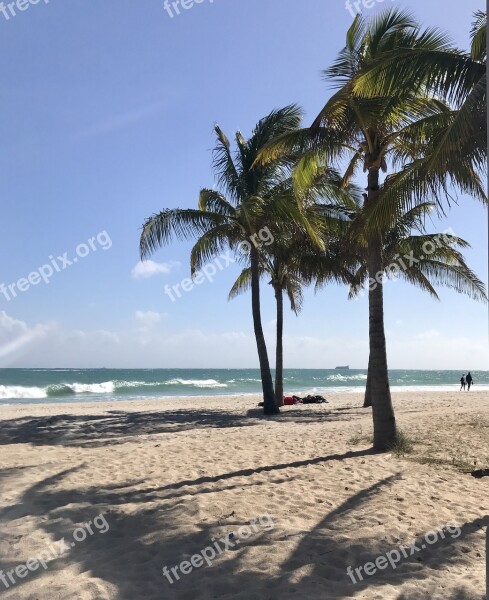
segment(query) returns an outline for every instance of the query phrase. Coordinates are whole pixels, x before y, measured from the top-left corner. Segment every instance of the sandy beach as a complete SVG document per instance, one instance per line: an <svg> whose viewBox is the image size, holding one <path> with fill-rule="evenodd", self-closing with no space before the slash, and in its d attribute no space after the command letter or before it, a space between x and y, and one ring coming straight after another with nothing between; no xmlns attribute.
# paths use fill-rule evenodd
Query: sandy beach
<svg viewBox="0 0 489 600"><path fill-rule="evenodd" d="M410 0L266 0L156 0L144 3L110 0L96 3L41 0L0 0L2 74L0 283L0 600L489 600L489 283L487 157L487 8L482 1Z"/></svg>
<svg viewBox="0 0 489 600"><path fill-rule="evenodd" d="M398 424L415 445L411 454L374 454L370 452L371 412L361 408L361 394L332 395L328 405L286 407L280 417L264 419L254 397L223 397L104 403L0 406L2 458L1 471L0 568L9 587L0 581L0 596L6 600L82 600L223 599L264 600L360 598L394 600L485 598L484 525L489 525L489 477L477 479L468 471L489 468L489 392L466 393L394 393ZM377 561L379 567L372 575L366 563Z"/></svg>

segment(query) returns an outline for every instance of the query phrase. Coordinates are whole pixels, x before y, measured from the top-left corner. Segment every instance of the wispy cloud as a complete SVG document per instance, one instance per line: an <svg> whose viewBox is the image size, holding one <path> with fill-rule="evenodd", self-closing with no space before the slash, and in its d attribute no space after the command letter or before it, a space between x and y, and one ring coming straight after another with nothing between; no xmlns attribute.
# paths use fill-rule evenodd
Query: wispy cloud
<svg viewBox="0 0 489 600"><path fill-rule="evenodd" d="M173 269L181 266L181 263L174 261L166 263L158 263L151 260L140 262L132 269L131 274L134 279L149 278L158 275L168 275Z"/></svg>
<svg viewBox="0 0 489 600"><path fill-rule="evenodd" d="M44 337L50 332L52 328L50 324L40 324L30 329L25 322L17 320L11 317L4 311L0 311L0 358L8 364L9 359L18 358L31 348L34 342Z"/></svg>
<svg viewBox="0 0 489 600"><path fill-rule="evenodd" d="M97 330L69 330L55 323L26 324L0 311L0 367L16 366L59 367L87 368L105 366L128 368L184 367L189 368L232 368L257 365L256 342L251 332L227 330L216 333L203 329L172 330L175 324L162 313L152 311L138 310L130 315L126 327L117 331ZM413 332L409 336L391 335L388 339L392 368L485 370L489 356L485 337L450 337L435 331ZM303 335L285 335L284 340L285 350L289 363L297 368L314 368L321 369L338 363L338 356L348 357L348 361L357 368L366 367L368 360L368 340L344 337L323 338ZM272 345L274 341L273 331L266 339Z"/></svg>
<svg viewBox="0 0 489 600"><path fill-rule="evenodd" d="M140 322L144 326L152 326L160 323L163 315L157 312L151 311L142 311L138 310L135 314L136 320Z"/></svg>
<svg viewBox="0 0 489 600"><path fill-rule="evenodd" d="M168 104L167 97L156 100L148 101L137 107L129 109L125 112L108 115L78 133L75 139L79 140L106 135L119 131L132 126L161 112Z"/></svg>

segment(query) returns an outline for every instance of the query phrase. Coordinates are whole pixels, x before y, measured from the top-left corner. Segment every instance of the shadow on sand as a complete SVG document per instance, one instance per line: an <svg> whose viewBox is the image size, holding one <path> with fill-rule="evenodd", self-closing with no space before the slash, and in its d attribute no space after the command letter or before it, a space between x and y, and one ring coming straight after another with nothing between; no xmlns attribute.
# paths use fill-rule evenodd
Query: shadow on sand
<svg viewBox="0 0 489 600"><path fill-rule="evenodd" d="M288 410L276 417L264 417L260 409L251 409L245 416L222 410L191 410L187 409L143 412L128 412L115 410L95 415L73 415L67 414L48 417L25 417L2 421L0 429L0 445L20 443L31 443L37 445L61 445L71 447L94 447L125 443L135 436L180 432L192 429L250 427L261 424L264 418L277 424L293 421L297 423L317 423L360 418L363 413L354 409L348 412L312 409L301 407L301 409Z"/></svg>
<svg viewBox="0 0 489 600"><path fill-rule="evenodd" d="M197 570L171 585L162 575L162 566L172 567L210 545L212 536L222 536L247 523L230 516L200 520L195 496L212 491L218 499L233 478L265 473L276 483L281 482L276 477L284 467L297 469L298 475L305 466L323 461L359 458L368 454L364 451L233 472L210 478L177 481L157 489L129 489L141 481L106 487L86 486L80 489L60 489L59 485L73 473L87 467L81 464L40 481L26 490L17 504L0 510L0 526L6 531L12 518L43 517L42 527L52 540L71 539L73 530L104 512L111 529L104 534L99 533L76 545L62 557L50 564L48 572L50 578L69 564L110 586L119 600L212 600L250 600L303 599L306 588L308 600L322 600L361 597L366 588L376 588L380 599L383 586L397 586L410 581L417 586L415 595L400 595L398 600L421 600L425 598L474 599L463 590L454 590L447 581L451 594L435 595L422 584L432 569L445 570L456 561L471 560L454 556L454 548L489 522L489 518L464 524L459 539L446 539L415 557L403 561L396 570L389 569L355 584L347 576L346 567L361 565L392 549L382 539L383 530L374 531L370 537L358 536L346 526L347 519L361 509L368 512L370 500L383 489L391 486L398 476L387 477L359 492L325 516L320 523L292 545L278 522L276 529L259 531L256 536L223 554L212 567ZM267 569L267 555L273 557L282 543L287 543L288 557L272 575ZM23 598L22 587L27 580L21 580L13 590L4 593L11 598ZM0 538L0 556L8 556L7 538ZM253 551L256 546L266 546L258 563ZM186 487L184 502L175 492ZM51 598L49 587L44 587L48 596L38 595L39 600ZM16 566L2 561L0 567L5 570ZM42 571L31 575L28 580L44 575ZM263 512L273 511L273 507L263 506Z"/></svg>

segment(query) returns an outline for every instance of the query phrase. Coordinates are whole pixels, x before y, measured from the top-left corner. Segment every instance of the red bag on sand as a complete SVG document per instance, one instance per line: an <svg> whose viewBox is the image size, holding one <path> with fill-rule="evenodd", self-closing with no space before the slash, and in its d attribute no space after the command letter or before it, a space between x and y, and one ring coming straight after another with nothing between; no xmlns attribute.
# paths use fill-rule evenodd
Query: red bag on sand
<svg viewBox="0 0 489 600"><path fill-rule="evenodd" d="M294 403L294 401L292 397L284 397L284 405L293 405Z"/></svg>

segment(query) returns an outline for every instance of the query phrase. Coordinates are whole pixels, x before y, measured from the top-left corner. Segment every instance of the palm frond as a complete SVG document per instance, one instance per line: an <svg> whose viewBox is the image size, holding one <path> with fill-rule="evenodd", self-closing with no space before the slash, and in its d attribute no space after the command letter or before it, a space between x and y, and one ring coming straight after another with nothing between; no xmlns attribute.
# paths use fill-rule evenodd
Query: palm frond
<svg viewBox="0 0 489 600"><path fill-rule="evenodd" d="M447 287L466 295L477 301L487 301L486 289L484 283L479 279L475 273L466 266L448 264L433 260L431 260L420 264L419 269L424 276L434 285Z"/></svg>
<svg viewBox="0 0 489 600"><path fill-rule="evenodd" d="M292 311L297 315L301 312L303 305L304 297L303 295L301 282L296 279L292 277L289 277L286 282L285 287L286 292L289 299Z"/></svg>
<svg viewBox="0 0 489 600"><path fill-rule="evenodd" d="M203 234L214 227L224 224L227 220L221 215L200 210L186 209L167 209L147 219L143 226L140 241L140 255L143 260L147 258L158 249L167 244L174 238L181 240L188 240Z"/></svg>
<svg viewBox="0 0 489 600"><path fill-rule="evenodd" d="M487 13L484 11L477 11L474 15L474 20L471 31L471 56L474 61L483 62L486 60L487 50L486 34L487 24Z"/></svg>
<svg viewBox="0 0 489 600"><path fill-rule="evenodd" d="M227 248L232 245L233 239L233 232L236 237L239 231L234 227L226 224L216 226L202 234L196 242L191 251L190 260L191 272L192 276L204 266L213 260Z"/></svg>
<svg viewBox="0 0 489 600"><path fill-rule="evenodd" d="M205 188L200 191L198 206L199 210L206 212L212 212L227 217L231 218L235 216L236 210L221 193L215 190Z"/></svg>
<svg viewBox="0 0 489 600"><path fill-rule="evenodd" d="M251 272L251 268L247 266L240 274L233 285L230 291L228 296L228 300L231 300L244 293L251 289L251 283L252 279Z"/></svg>
<svg viewBox="0 0 489 600"><path fill-rule="evenodd" d="M240 179L230 148L229 140L221 129L218 124L215 124L214 129L217 138L217 142L213 152L213 166L218 184L228 191L233 198L237 200L240 193Z"/></svg>

